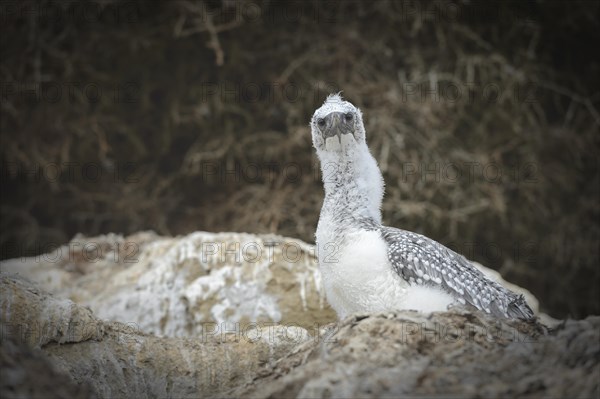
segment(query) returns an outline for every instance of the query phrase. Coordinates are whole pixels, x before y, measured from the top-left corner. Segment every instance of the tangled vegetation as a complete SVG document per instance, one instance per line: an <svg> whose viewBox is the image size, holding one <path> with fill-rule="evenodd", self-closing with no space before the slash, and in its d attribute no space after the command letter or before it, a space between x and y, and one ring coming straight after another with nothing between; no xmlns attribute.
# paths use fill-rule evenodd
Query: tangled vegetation
<svg viewBox="0 0 600 399"><path fill-rule="evenodd" d="M162 234L182 234L193 230L271 232L312 241L323 194L317 161L312 150L307 121L329 92L339 91L363 110L370 148L383 170L387 186L383 209L385 223L425 234L478 261L501 271L508 279L531 289L551 315L580 317L599 312L600 175L598 170L599 130L599 63L594 50L599 41L598 2L546 2L380 1L376 2L164 1L3 2L0 69L2 83L1 154L2 167L1 244L3 258L40 253L65 242L77 233L91 235L152 229Z"/></svg>

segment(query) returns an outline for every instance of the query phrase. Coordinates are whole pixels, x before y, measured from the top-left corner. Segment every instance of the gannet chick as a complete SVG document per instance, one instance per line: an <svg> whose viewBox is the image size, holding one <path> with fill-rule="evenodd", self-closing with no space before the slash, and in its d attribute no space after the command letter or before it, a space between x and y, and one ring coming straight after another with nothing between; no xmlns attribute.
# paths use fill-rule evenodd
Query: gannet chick
<svg viewBox="0 0 600 399"><path fill-rule="evenodd" d="M331 94L314 114L310 123L313 143L320 160L325 196L316 233L317 253L327 299L341 319L355 312L377 312L410 309L425 312L444 311L452 304L469 305L498 317L530 319L535 315L522 297L486 277L464 257L431 239L419 234L381 225L381 211L384 183L379 167L368 149L361 111L337 94Z"/></svg>

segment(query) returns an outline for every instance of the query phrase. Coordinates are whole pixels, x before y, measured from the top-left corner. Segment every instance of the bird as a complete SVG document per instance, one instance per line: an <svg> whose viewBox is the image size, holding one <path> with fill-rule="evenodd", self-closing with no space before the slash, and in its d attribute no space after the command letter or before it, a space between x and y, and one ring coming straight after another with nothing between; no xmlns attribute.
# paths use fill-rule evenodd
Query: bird
<svg viewBox="0 0 600 399"><path fill-rule="evenodd" d="M326 298L341 320L354 313L366 313L412 310L423 312L446 311L452 307L474 308L498 318L531 320L535 316L524 297L487 278L466 258L432 239L417 233L382 225L381 205L384 193L384 181L380 170L366 143L366 134L361 110L342 98L340 93L329 95L321 107L314 112L310 124L313 145L319 159L325 195L315 235L317 256Z"/></svg>

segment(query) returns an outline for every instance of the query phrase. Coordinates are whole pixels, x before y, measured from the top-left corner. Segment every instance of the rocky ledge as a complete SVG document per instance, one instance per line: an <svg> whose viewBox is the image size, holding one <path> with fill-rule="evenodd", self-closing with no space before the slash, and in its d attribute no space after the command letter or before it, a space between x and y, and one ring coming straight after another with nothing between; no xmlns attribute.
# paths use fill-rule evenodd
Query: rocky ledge
<svg viewBox="0 0 600 399"><path fill-rule="evenodd" d="M356 315L339 322L325 301L313 247L301 241L277 236L200 232L181 237L160 237L148 232L129 236L76 237L69 244L37 257L8 260L0 263L1 381L1 397L224 397L383 397L448 395L466 397L599 397L600 372L600 317L556 322L542 314L536 323L497 320L480 313L455 310L427 315L409 311L386 314ZM523 292L537 312L537 300L527 292L513 285L512 289ZM490 276L508 285L495 273L484 269Z"/></svg>

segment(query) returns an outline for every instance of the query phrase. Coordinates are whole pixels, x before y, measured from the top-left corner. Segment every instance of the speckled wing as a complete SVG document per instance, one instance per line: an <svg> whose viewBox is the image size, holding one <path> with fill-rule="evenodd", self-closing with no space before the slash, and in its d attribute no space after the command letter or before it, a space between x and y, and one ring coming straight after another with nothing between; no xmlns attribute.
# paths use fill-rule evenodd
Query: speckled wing
<svg viewBox="0 0 600 399"><path fill-rule="evenodd" d="M388 252L388 258L394 269L400 276L411 284L438 286L451 294L462 304L470 304L483 311L500 317L529 319L534 316L533 312L527 304L523 296L518 295L486 277L464 257L451 250L439 243L420 234L389 227L382 227L382 234L389 247Z"/></svg>

